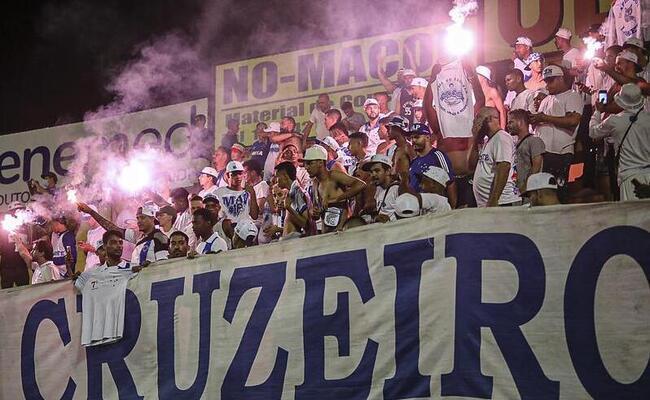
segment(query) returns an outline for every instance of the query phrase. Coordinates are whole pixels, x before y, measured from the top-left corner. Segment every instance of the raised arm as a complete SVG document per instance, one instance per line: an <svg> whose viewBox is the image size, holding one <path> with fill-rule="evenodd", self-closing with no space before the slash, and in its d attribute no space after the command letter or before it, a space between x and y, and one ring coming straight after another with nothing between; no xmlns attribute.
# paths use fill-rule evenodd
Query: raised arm
<svg viewBox="0 0 650 400"><path fill-rule="evenodd" d="M383 68L384 61L384 57L378 57L376 63L377 61L377 74L380 81L386 90L387 92L391 93L395 90L397 86L386 77L385 71Z"/></svg>
<svg viewBox="0 0 650 400"><path fill-rule="evenodd" d="M101 226L106 230L114 230L120 232L124 236L126 230L117 226L116 224L109 220L105 218L100 214L89 207L87 204L81 202L76 204L79 211L91 215L94 220Z"/></svg>

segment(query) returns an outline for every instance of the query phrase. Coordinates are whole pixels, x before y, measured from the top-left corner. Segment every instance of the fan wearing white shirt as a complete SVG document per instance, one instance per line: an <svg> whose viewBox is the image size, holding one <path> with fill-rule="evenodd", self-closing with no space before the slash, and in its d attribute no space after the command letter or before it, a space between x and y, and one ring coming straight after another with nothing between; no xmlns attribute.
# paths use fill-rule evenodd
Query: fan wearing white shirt
<svg viewBox="0 0 650 400"><path fill-rule="evenodd" d="M243 176L244 168L241 162L232 161L227 164L226 171L226 176L229 183L227 187L222 187L217 190L216 195L221 206L221 211L227 219L229 219L235 224L243 219L251 219L255 220L258 218L259 210L254 189L251 185L247 184L243 188Z"/></svg>
<svg viewBox="0 0 650 400"><path fill-rule="evenodd" d="M219 173L214 168L210 167L206 167L202 169L198 179L199 184L202 188L198 195L203 198L209 194L214 194L218 188L217 183Z"/></svg>
<svg viewBox="0 0 650 400"><path fill-rule="evenodd" d="M505 85L508 90L514 93L510 103L506 104L509 110L522 109L527 111L534 112L533 98L534 92L526 88L524 84L524 76L521 70L517 69L513 69L506 74L505 79Z"/></svg>
<svg viewBox="0 0 650 400"><path fill-rule="evenodd" d="M52 260L53 258L53 250L51 245L52 244L45 240L36 240L33 245L31 251L32 279L31 283L34 284L43 283L62 279L58 269L54 264Z"/></svg>
<svg viewBox="0 0 650 400"><path fill-rule="evenodd" d="M193 230L197 237L198 243L195 251L191 251L188 255L190 258L199 254L213 254L228 250L226 242L218 233L213 231L212 215L206 208L195 211L192 222Z"/></svg>
<svg viewBox="0 0 650 400"><path fill-rule="evenodd" d="M376 187L374 198L376 203L374 221L383 223L396 220L395 209L395 202L399 194L399 184L397 180L393 178L391 173L392 167L392 162L390 157L380 154L376 154L367 162L362 167L363 170L370 173L372 184Z"/></svg>
<svg viewBox="0 0 650 400"><path fill-rule="evenodd" d="M472 150L472 163L476 165L473 181L473 189L478 207L488 207L514 205L522 201L513 178L514 173L513 168L514 164L515 144L510 134L500 128L499 113L495 108L486 107L482 113L485 117L477 139L482 138L484 132L488 138L487 143L483 144L482 151L478 152L478 143L475 144Z"/></svg>

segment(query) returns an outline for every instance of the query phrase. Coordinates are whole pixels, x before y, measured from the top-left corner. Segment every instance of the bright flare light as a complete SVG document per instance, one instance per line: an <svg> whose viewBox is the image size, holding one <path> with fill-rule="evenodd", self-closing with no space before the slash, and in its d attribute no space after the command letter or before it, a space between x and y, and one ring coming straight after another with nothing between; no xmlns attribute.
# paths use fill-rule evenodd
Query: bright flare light
<svg viewBox="0 0 650 400"><path fill-rule="evenodd" d="M15 217L9 214L5 215L2 221L2 228L6 231L10 233L14 233L19 227L28 221L29 217L29 213L22 211L17 211Z"/></svg>
<svg viewBox="0 0 650 400"><path fill-rule="evenodd" d="M132 194L137 193L148 186L151 182L151 175L148 166L143 162L139 160L131 160L122 170L119 174L118 179L120 187L125 191Z"/></svg>
<svg viewBox="0 0 650 400"><path fill-rule="evenodd" d="M475 38L473 32L464 28L462 24L453 24L446 29L446 34L444 40L446 51L450 54L456 56L462 56L473 50L475 43Z"/></svg>
<svg viewBox="0 0 650 400"><path fill-rule="evenodd" d="M77 190L75 189L71 189L66 192L68 201L69 201L72 203L76 203L78 202L76 192L77 194Z"/></svg>
<svg viewBox="0 0 650 400"><path fill-rule="evenodd" d="M591 37L587 37L583 39L583 41L587 48L587 49L582 57L586 60L592 59L595 55L596 51L602 48L603 47L603 43L598 41L595 39Z"/></svg>

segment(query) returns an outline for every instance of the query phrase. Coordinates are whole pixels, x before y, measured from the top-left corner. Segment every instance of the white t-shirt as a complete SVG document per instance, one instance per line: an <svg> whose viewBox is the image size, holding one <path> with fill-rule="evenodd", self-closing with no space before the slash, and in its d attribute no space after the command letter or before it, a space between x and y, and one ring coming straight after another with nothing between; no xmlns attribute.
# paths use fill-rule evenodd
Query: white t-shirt
<svg viewBox="0 0 650 400"><path fill-rule="evenodd" d="M185 211L177 216L176 220L172 226L172 231L178 230L181 231L185 231L189 228L191 228L192 222L192 215L189 206Z"/></svg>
<svg viewBox="0 0 650 400"><path fill-rule="evenodd" d="M558 154L573 154L575 139L577 133L578 127L572 130L555 126L547 123L539 124L535 127L535 134L543 140L546 148L546 152ZM543 113L552 116L563 117L568 113L572 112L582 114L583 110L583 101L580 95L571 89L564 92L556 95L549 95L542 100L539 109L539 113Z"/></svg>
<svg viewBox="0 0 650 400"><path fill-rule="evenodd" d="M398 185L394 184L385 189L381 186L377 186L375 191L376 209L379 214L386 215L388 216L390 221L396 221L395 206L396 200L399 194Z"/></svg>
<svg viewBox="0 0 650 400"><path fill-rule="evenodd" d="M205 198L206 195L210 194L216 196L216 192L219 187L220 186L214 185L207 189L202 189L198 194L200 197Z"/></svg>
<svg viewBox="0 0 650 400"><path fill-rule="evenodd" d="M625 41L631 37L635 37L643 39L643 28L642 23L644 19L642 12L642 0L618 0L615 4L611 6L607 19L603 24L603 34L605 35L606 47L614 45L623 45Z"/></svg>
<svg viewBox="0 0 650 400"><path fill-rule="evenodd" d="M48 261L40 265L33 261L31 266L33 272L32 277L31 284L35 284L48 282L62 279L58 269L52 261Z"/></svg>
<svg viewBox="0 0 650 400"><path fill-rule="evenodd" d="M526 89L515 96L512 101L510 105L510 110L521 109L535 113L533 101L534 95L534 91L528 90L530 89Z"/></svg>
<svg viewBox="0 0 650 400"><path fill-rule="evenodd" d="M154 262L168 259L169 242L169 238L159 230L155 230L148 235L143 237L140 233L132 229L128 228L125 231L125 240L136 244L131 257L131 264L135 266L140 265L145 261Z"/></svg>
<svg viewBox="0 0 650 400"><path fill-rule="evenodd" d="M126 289L129 279L134 276L129 263L123 261L116 266L109 266L105 263L97 268L82 273L75 282L75 287L82 293L82 326L81 345L90 346L115 342L122 338L124 325L125 309L125 299Z"/></svg>
<svg viewBox="0 0 650 400"><path fill-rule="evenodd" d="M577 62L580 58L582 58L580 51L576 48L571 48L568 52L564 54L562 59L566 61L570 62L571 68L573 68L576 66Z"/></svg>
<svg viewBox="0 0 650 400"><path fill-rule="evenodd" d="M316 130L316 137L320 140L324 139L325 137L329 136L329 131L325 125L325 114L317 105L311 113L309 121L313 124Z"/></svg>
<svg viewBox="0 0 650 400"><path fill-rule="evenodd" d="M221 206L221 213L228 219L235 223L239 222L242 218L251 219L250 212L250 194L245 190L236 191L226 187L222 187L217 190L216 194Z"/></svg>
<svg viewBox="0 0 650 400"><path fill-rule="evenodd" d="M498 202L499 205L513 203L521 200L514 178L514 174L515 144L512 136L503 130L499 130L495 135L491 137L485 145L480 153L473 180L473 190L478 207L486 207L495 178L496 166L498 162L507 162L511 165L507 180Z"/></svg>
<svg viewBox="0 0 650 400"><path fill-rule="evenodd" d="M106 231L103 227L99 226L95 228L88 230L87 235L86 242L90 244L91 246L95 246L98 241L101 240L103 235ZM93 252L89 252L86 256L86 260L84 270L89 270L98 266L99 264L99 257Z"/></svg>
<svg viewBox="0 0 650 400"><path fill-rule="evenodd" d="M594 91L591 97L591 104L595 106L598 101L598 90L608 90L612 87L615 82L607 73L596 68L594 63L592 62L589 66L587 70L586 78L585 82L586 86L591 87Z"/></svg>
<svg viewBox="0 0 650 400"><path fill-rule="evenodd" d="M526 65L525 61L518 58L515 58L513 62L514 64L514 68L519 70L523 73L524 77L524 83L528 81L532 75L532 71L525 69ZM504 100L504 104L511 109L515 109L510 105L517 94L513 91L508 91Z"/></svg>
<svg viewBox="0 0 650 400"><path fill-rule="evenodd" d="M448 211L451 211L451 207L446 197L437 194L431 193L420 193L422 201L420 215L424 215L430 213L436 213Z"/></svg>
<svg viewBox="0 0 650 400"><path fill-rule="evenodd" d="M368 140L368 145L365 151L370 155L374 155L378 146L379 146L381 140L379 136L379 129L380 125L377 122L376 126L371 128L369 122L365 123L359 130L359 131L367 134Z"/></svg>
<svg viewBox="0 0 650 400"><path fill-rule="evenodd" d="M216 232L214 232L207 241L200 241L196 247L196 252L200 254L216 253L229 250L226 241Z"/></svg>

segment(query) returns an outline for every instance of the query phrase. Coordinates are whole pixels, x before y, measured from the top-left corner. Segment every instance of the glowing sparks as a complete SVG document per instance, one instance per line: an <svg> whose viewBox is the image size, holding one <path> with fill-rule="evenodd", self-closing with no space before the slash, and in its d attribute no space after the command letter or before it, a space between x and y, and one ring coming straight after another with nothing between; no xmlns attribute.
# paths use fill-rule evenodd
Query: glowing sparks
<svg viewBox="0 0 650 400"><path fill-rule="evenodd" d="M583 41L587 48L583 56L584 59L587 60L594 58L596 51L597 51L603 47L603 43L591 37L587 37L583 39Z"/></svg>
<svg viewBox="0 0 650 400"><path fill-rule="evenodd" d="M473 50L475 43L475 38L473 32L465 28L460 24L453 24L446 29L447 31L444 40L445 49L450 54L456 56L463 56Z"/></svg>
<svg viewBox="0 0 650 400"><path fill-rule="evenodd" d="M2 228L6 231L10 233L15 233L16 230L25 223L28 222L30 214L27 212L22 210L18 210L15 216L9 214L5 215L2 221Z"/></svg>
<svg viewBox="0 0 650 400"><path fill-rule="evenodd" d="M77 195L77 190L75 189L70 189L66 191L67 199L67 200L72 203L76 203L78 202Z"/></svg>
<svg viewBox="0 0 650 400"><path fill-rule="evenodd" d="M143 160L133 159L120 171L118 178L119 186L125 191L131 194L137 193L146 188L151 182L151 175L149 171L149 167Z"/></svg>
<svg viewBox="0 0 650 400"><path fill-rule="evenodd" d="M474 13L478 10L478 6L477 1L473 0L458 0L454 1L455 6L450 10L449 15L456 25L463 25L466 17Z"/></svg>

